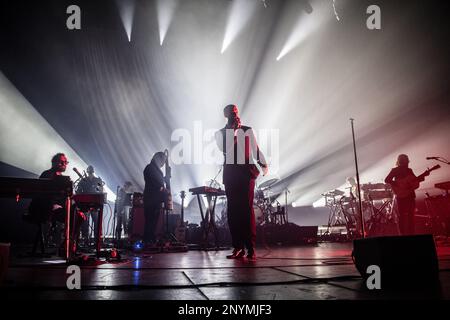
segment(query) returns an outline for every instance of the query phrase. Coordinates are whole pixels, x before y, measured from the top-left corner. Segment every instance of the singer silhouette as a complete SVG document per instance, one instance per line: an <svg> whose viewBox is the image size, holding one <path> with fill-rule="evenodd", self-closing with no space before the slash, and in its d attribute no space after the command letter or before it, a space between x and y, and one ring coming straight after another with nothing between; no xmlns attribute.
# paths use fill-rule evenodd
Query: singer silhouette
<svg viewBox="0 0 450 320"><path fill-rule="evenodd" d="M245 254L245 248L247 248L247 257L250 261L256 259L255 247L256 235L256 227L253 206L255 180L259 173L259 169L254 163L254 158L263 170L264 175L267 174L268 166L263 155L258 146L253 131L251 127L241 125L237 106L233 105L227 105L224 109L224 116L228 120L226 126L217 132L215 136L218 147L224 154L223 181L227 198L227 215L229 227L232 239L233 251L227 258L233 259L242 258Z"/></svg>
<svg viewBox="0 0 450 320"><path fill-rule="evenodd" d="M77 168L72 168L81 178L76 188L76 194L88 194L103 193L103 188L104 184L103 180L95 175L95 171L93 166L89 165L86 170L87 174L82 175ZM99 209L91 209L84 213L86 217L85 221L81 224L81 231L85 245L89 247L90 241L90 230L97 230L98 226L98 215ZM90 228L90 219L91 217L93 224L93 228ZM95 232L95 237L97 236Z"/></svg>
<svg viewBox="0 0 450 320"><path fill-rule="evenodd" d="M415 202L416 195L413 190L408 194L401 197L397 195L397 205L399 213L399 226L401 235L413 235L415 231L415 221L414 217L416 205ZM385 183L392 185L394 187L403 179L409 176L412 177L417 178L409 166L409 157L405 154L400 154L397 159L396 167L391 169L390 173L388 175L385 179ZM423 182L424 178L423 178L418 179Z"/></svg>
<svg viewBox="0 0 450 320"><path fill-rule="evenodd" d="M34 197L30 205L29 212L33 221L41 223L48 221L57 221L63 223L65 222L65 197L43 197ZM58 153L53 156L51 161L52 167L41 174L39 178L51 179L55 179L59 176L62 176L66 169L69 162L65 154L63 153ZM82 222L85 218L85 215L81 212L75 210L73 205L71 213L74 225L71 231L71 249L73 254L76 251L80 228Z"/></svg>
<svg viewBox="0 0 450 320"><path fill-rule="evenodd" d="M166 192L164 175L161 169L164 165L166 160L166 155L162 152L156 152L152 158L151 162L146 167L143 172L145 183L144 193L143 197L144 203L144 214L145 218L144 233L144 242L148 245L155 245L158 237L158 233L162 230L157 230L162 213L162 205L165 199L167 191Z"/></svg>

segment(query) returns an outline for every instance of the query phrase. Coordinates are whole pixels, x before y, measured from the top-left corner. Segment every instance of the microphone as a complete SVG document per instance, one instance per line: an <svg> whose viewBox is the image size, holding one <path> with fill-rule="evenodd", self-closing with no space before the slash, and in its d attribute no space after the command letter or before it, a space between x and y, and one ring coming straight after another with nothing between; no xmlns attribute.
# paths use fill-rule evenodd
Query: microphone
<svg viewBox="0 0 450 320"><path fill-rule="evenodd" d="M74 171L76 172L80 179L84 179L83 178L82 174L78 171L78 169L74 167L73 170Z"/></svg>
<svg viewBox="0 0 450 320"><path fill-rule="evenodd" d="M426 157L427 160L436 160L441 157Z"/></svg>

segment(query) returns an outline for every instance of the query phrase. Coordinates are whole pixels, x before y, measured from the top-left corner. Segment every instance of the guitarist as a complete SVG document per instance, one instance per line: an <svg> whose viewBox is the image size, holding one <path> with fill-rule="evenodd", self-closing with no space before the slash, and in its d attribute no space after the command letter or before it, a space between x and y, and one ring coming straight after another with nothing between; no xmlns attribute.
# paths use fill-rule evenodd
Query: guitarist
<svg viewBox="0 0 450 320"><path fill-rule="evenodd" d="M391 169L391 171L385 179L385 183L390 184L392 187L396 196L399 215L399 226L401 235L410 235L414 234L414 223L415 201L416 196L415 191L416 188L420 182L424 181L425 176L429 175L429 171L427 171L423 174L417 177L409 166L409 157L405 154L400 154L397 159L396 167ZM409 188L402 185L405 180L414 181L416 185ZM401 188L401 192L397 189Z"/></svg>

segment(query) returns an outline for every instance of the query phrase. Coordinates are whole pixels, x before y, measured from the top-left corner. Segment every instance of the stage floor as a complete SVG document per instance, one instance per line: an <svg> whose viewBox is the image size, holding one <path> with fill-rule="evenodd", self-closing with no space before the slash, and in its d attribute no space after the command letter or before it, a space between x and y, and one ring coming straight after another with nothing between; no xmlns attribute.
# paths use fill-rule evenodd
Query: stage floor
<svg viewBox="0 0 450 320"><path fill-rule="evenodd" d="M81 290L68 290L66 284L68 276L66 272L67 265L56 257L48 258L17 257L17 250L12 250L10 265L1 292L9 299L116 300L243 300L326 300L343 299L348 300L371 299L439 298L450 299L450 246L438 245L441 286L440 291L432 294L411 290L404 292L368 291L351 259L352 243L320 243L315 245L292 247L259 248L257 261L237 260L225 259L230 250L210 251L191 250L187 252L147 254L143 253L123 253L121 262L104 263L94 266L81 266Z"/></svg>

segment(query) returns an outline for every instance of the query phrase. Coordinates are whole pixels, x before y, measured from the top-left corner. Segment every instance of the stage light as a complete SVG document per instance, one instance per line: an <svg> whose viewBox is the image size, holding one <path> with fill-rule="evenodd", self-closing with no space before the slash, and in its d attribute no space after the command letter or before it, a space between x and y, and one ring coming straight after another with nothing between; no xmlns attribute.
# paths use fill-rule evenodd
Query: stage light
<svg viewBox="0 0 450 320"><path fill-rule="evenodd" d="M221 51L222 55L228 47L245 27L249 22L253 15L257 7L256 1L240 0L234 0L232 2L226 28L223 42Z"/></svg>
<svg viewBox="0 0 450 320"><path fill-rule="evenodd" d="M33 107L4 75L0 72L0 119L0 135L2 138L0 141L0 161L38 175L45 170L49 168L51 157L58 152L62 152L66 154L69 160L70 164L65 173L75 182L78 178L72 167L85 168L88 166L78 155L50 125ZM115 195L105 184L104 188L108 195L108 200L115 201Z"/></svg>
<svg viewBox="0 0 450 320"><path fill-rule="evenodd" d="M138 240L140 241L136 241L133 245L133 250L136 251L140 251L144 248L144 244L142 240ZM136 260L136 264L140 264L140 260Z"/></svg>
<svg viewBox="0 0 450 320"><path fill-rule="evenodd" d="M131 42L131 36L134 18L135 6L135 0L116 0L116 3L119 10L120 15L122 22L123 25L127 35L128 41Z"/></svg>
<svg viewBox="0 0 450 320"><path fill-rule="evenodd" d="M176 9L179 3L179 0L157 0L156 4L157 8L157 15L159 28L160 44L162 46L167 33L170 26Z"/></svg>

